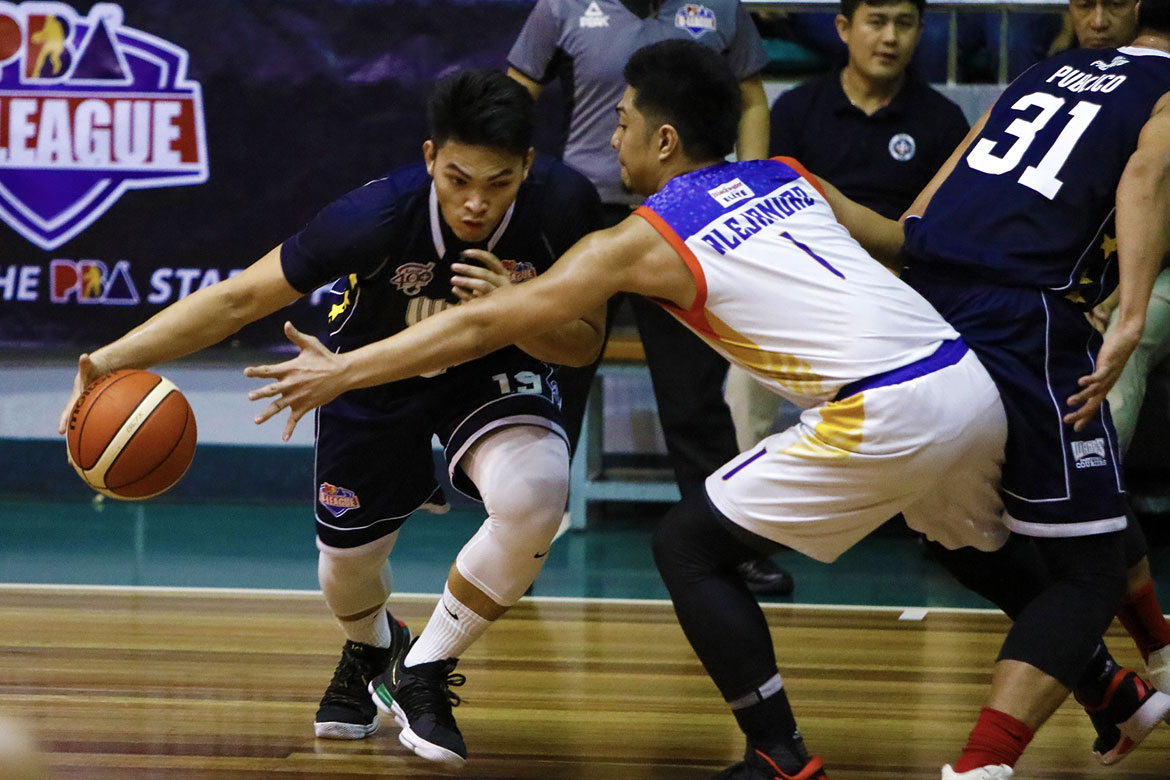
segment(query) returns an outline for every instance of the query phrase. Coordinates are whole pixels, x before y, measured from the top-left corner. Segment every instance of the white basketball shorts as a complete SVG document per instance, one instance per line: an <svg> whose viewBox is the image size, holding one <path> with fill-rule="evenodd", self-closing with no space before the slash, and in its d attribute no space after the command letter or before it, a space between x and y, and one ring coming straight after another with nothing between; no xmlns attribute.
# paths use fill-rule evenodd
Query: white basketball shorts
<svg viewBox="0 0 1170 780"><path fill-rule="evenodd" d="M1008 538L998 488L1006 435L1006 420L996 387L974 354L968 351L958 362L898 384L873 387L804 411L795 426L769 437L723 466L706 479L706 490L714 506L739 527L828 563L900 511L911 528L948 547L973 546L985 551L998 549Z"/></svg>

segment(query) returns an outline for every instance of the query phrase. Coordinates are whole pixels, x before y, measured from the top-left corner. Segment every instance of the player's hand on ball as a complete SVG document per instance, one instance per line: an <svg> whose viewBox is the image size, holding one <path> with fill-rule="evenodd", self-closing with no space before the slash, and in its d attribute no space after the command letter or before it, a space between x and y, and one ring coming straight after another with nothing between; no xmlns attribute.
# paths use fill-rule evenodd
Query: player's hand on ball
<svg viewBox="0 0 1170 780"><path fill-rule="evenodd" d="M511 276L500 260L493 254L485 250L467 249L462 252L462 256L481 264L475 265L464 263L452 263L451 268L455 274L452 278L452 292L463 302L488 295L494 290L511 285Z"/></svg>
<svg viewBox="0 0 1170 780"><path fill-rule="evenodd" d="M59 418L58 433L62 435L66 434L70 415L82 391L95 380L110 372L106 369L101 367L93 360L89 354L82 354L78 361L78 371L74 380L72 392Z"/></svg>
<svg viewBox="0 0 1170 780"><path fill-rule="evenodd" d="M289 416L282 435L283 441L288 441L300 419L307 413L340 395L340 380L343 370L343 358L329 350L316 338L300 332L287 321L284 325L285 336L302 350L298 356L283 363L249 367L245 368L245 376L277 380L247 394L252 401L267 398L275 399L253 419L257 425L265 422L283 409L289 409Z"/></svg>

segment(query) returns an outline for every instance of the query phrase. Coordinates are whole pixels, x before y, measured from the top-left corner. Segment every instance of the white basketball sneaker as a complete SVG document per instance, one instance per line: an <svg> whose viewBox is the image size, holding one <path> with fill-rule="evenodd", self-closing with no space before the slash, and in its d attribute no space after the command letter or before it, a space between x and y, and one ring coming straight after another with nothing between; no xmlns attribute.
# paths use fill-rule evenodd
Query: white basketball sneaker
<svg viewBox="0 0 1170 780"><path fill-rule="evenodd" d="M1147 680L1156 688L1163 692L1170 693L1170 646L1166 646L1158 650L1151 652L1146 662Z"/></svg>
<svg viewBox="0 0 1170 780"><path fill-rule="evenodd" d="M942 780L1007 780L1012 777L1013 771L1011 767L1002 764L991 766L985 766L962 773L955 772L950 765L945 765L942 769Z"/></svg>

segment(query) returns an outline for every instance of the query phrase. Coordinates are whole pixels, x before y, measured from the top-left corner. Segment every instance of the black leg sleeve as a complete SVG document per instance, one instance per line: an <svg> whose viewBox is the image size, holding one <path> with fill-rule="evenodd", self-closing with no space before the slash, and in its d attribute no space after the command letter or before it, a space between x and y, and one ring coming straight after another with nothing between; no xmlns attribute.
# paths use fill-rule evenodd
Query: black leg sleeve
<svg viewBox="0 0 1170 780"><path fill-rule="evenodd" d="M1013 534L1001 549L993 552L985 552L969 547L949 550L937 542L925 541L925 548L930 558L940 563L964 586L988 600L1015 620L1033 598L1043 591L1049 581L1047 565L1030 538Z"/></svg>
<svg viewBox="0 0 1170 780"><path fill-rule="evenodd" d="M1127 569L1131 568L1148 555L1148 544L1143 530L1137 517L1127 501L1126 508L1127 526L1124 532L1124 547L1125 565Z"/></svg>
<svg viewBox="0 0 1170 780"><path fill-rule="evenodd" d="M1124 595L1126 584L1124 562L1123 531L1106 534L1068 538L1035 538L1033 542L1048 568L1050 583L1018 615L1000 653L1000 659L1022 661L1040 669L1071 689L1081 680Z"/></svg>
<svg viewBox="0 0 1170 780"><path fill-rule="evenodd" d="M718 516L703 492L683 499L660 522L654 534L653 551L658 569L671 597L681 627L700 660L726 700L733 701L749 693L778 673L771 636L764 616L757 602L735 570L735 564L758 556L761 552L737 538L723 524L731 522ZM761 550L772 543L760 538Z"/></svg>

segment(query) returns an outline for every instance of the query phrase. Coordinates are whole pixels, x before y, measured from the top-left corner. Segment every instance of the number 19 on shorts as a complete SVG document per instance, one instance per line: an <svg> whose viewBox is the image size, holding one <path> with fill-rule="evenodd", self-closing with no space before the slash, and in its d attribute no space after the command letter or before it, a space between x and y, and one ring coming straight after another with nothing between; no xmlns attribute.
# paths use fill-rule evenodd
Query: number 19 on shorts
<svg viewBox="0 0 1170 780"><path fill-rule="evenodd" d="M509 395L516 393L542 394L542 379L540 375L531 371L521 371L510 376L505 373L493 375L492 379L498 384L501 395Z"/></svg>

